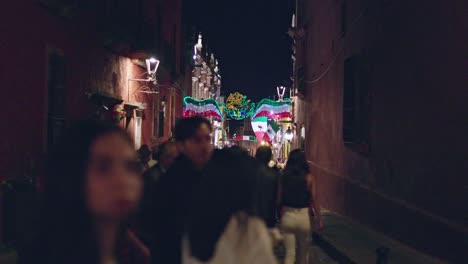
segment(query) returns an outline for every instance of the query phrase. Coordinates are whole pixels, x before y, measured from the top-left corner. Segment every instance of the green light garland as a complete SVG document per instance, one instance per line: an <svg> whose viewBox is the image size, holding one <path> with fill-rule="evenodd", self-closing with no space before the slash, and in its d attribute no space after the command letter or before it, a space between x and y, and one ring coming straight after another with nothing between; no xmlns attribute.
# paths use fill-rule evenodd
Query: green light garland
<svg viewBox="0 0 468 264"><path fill-rule="evenodd" d="M291 101L290 98L287 98L282 101L278 102L267 98L263 98L257 105L257 106L253 112L257 111L262 105L269 105L275 107L286 105L291 105Z"/></svg>
<svg viewBox="0 0 468 264"><path fill-rule="evenodd" d="M213 99L197 100L189 96L188 96L183 99L184 105L184 110L182 116L185 118L195 116L201 116L207 118L213 118L218 119L222 121L224 119L224 115L220 110L218 103Z"/></svg>
<svg viewBox="0 0 468 264"><path fill-rule="evenodd" d="M277 107L285 105L291 105L292 102L290 98L287 98L280 102L276 101L266 98L263 99L257 104L254 103L245 96L237 92L230 94L225 104L219 106L216 100L210 98L210 99L197 100L192 97L188 96L184 97L183 101L184 105L191 104L202 107L208 105L214 105L219 112L222 113L221 108L223 109L226 116L232 119L237 120L241 120L252 117L261 106L266 105Z"/></svg>
<svg viewBox="0 0 468 264"><path fill-rule="evenodd" d="M210 104L214 105L219 112L222 113L218 104L216 100L210 98L210 99L197 100L190 96L187 96L183 98L184 105L191 104L198 106L204 106Z"/></svg>

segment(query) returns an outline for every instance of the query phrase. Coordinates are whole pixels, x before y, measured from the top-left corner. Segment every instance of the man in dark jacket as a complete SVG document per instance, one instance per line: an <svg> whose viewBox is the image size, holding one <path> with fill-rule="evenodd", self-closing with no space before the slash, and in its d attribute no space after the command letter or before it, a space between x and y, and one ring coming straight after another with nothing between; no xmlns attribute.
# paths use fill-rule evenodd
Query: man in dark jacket
<svg viewBox="0 0 468 264"><path fill-rule="evenodd" d="M144 177L152 182L156 183L160 177L168 171L175 161L179 154L176 143L172 141L168 141L160 145L157 157L158 163L152 167L148 169L145 173Z"/></svg>
<svg viewBox="0 0 468 264"><path fill-rule="evenodd" d="M181 153L167 173L161 176L158 183L156 191L155 205L158 215L155 222L155 232L153 238L154 246L152 250L153 263L176 264L181 264L181 246L183 233L188 212L188 205L195 185L199 182L202 177L204 169L211 157L213 149L211 142L211 136L212 128L209 121L200 117L194 117L179 120L175 128L175 136L177 147Z"/></svg>
<svg viewBox="0 0 468 264"><path fill-rule="evenodd" d="M173 164L179 153L175 142L168 141L160 145L157 157L159 162L154 166L150 168L143 174L144 182L144 190L139 217L139 228L141 229L142 235L153 236L150 234L154 234L155 222L160 214L155 207L156 203L156 190L159 179L164 175Z"/></svg>
<svg viewBox="0 0 468 264"><path fill-rule="evenodd" d="M255 157L260 164L260 168L258 178L257 180L256 205L257 212L259 215L265 222L268 228L274 228L276 224L277 212L278 179L279 176L277 171L269 167L270 162L272 157L272 151L270 147L266 146L262 146L257 149Z"/></svg>

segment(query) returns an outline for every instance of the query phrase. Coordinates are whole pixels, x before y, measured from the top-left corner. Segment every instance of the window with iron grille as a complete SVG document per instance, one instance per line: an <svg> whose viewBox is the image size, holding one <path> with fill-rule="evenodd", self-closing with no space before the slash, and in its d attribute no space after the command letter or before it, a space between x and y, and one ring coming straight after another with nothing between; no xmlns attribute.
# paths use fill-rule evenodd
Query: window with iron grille
<svg viewBox="0 0 468 264"><path fill-rule="evenodd" d="M153 110L153 138L158 138L159 134L159 111L160 105L159 98L159 94L154 94L153 97L153 103L154 101Z"/></svg>
<svg viewBox="0 0 468 264"><path fill-rule="evenodd" d="M362 58L358 56L354 56L345 60L344 65L343 99L343 139L345 143L350 143L362 145L368 152L370 124L369 120L370 100L369 91L365 76Z"/></svg>
<svg viewBox="0 0 468 264"><path fill-rule="evenodd" d="M161 100L161 105L159 111L159 137L164 137L165 133L164 128L166 113L166 101L164 96L162 102Z"/></svg>
<svg viewBox="0 0 468 264"><path fill-rule="evenodd" d="M347 28L347 7L346 2L343 2L341 6L341 11L340 9L341 14L340 15L341 19L340 23L341 27L341 34L343 38L346 34Z"/></svg>
<svg viewBox="0 0 468 264"><path fill-rule="evenodd" d="M297 72L297 86L298 92L302 95L306 94L305 93L305 88L304 73L304 69L302 65L298 65Z"/></svg>
<svg viewBox="0 0 468 264"><path fill-rule="evenodd" d="M48 51L47 72L47 99L48 103L47 120L47 149L49 149L56 144L63 131L65 123L65 110L66 95L65 84L66 80L65 71L66 64L63 52L52 49Z"/></svg>

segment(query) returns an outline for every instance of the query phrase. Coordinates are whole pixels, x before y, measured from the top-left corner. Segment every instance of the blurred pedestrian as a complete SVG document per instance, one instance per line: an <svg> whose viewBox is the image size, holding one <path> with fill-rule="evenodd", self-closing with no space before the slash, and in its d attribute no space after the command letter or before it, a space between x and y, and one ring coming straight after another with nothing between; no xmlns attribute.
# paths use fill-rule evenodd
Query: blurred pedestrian
<svg viewBox="0 0 468 264"><path fill-rule="evenodd" d="M153 183L157 182L161 175L165 174L168 170L173 164L178 157L179 153L176 143L171 141L160 144L158 152L157 159L159 162L154 166L148 169L144 175L145 179L151 180Z"/></svg>
<svg viewBox="0 0 468 264"><path fill-rule="evenodd" d="M269 166L272 158L272 151L270 147L266 146L262 146L257 149L256 153L255 158L260 164L260 171L257 183L256 192L256 206L260 217L265 221L268 228L275 228L277 221L278 184L279 178L278 172Z"/></svg>
<svg viewBox="0 0 468 264"><path fill-rule="evenodd" d="M168 141L160 145L157 157L159 161L156 165L147 170L144 174L144 192L139 217L139 222L142 233L147 234L149 241L154 234L155 225L158 215L162 212L157 212L157 208L155 208L156 200L156 192L158 181L168 170L172 165L179 154L177 147L175 142Z"/></svg>
<svg viewBox="0 0 468 264"><path fill-rule="evenodd" d="M256 176L259 172L258 164L246 153L237 149L224 149L216 151L211 162L208 166L204 177L197 186L190 203L190 212L187 225L186 233L183 240L183 264L275 264L276 260L273 253L271 240L264 222L255 216L254 191Z"/></svg>
<svg viewBox="0 0 468 264"><path fill-rule="evenodd" d="M181 153L169 170L159 178L156 191L155 204L155 209L159 214L155 222L155 232L153 238L155 243L153 249L154 263L175 264L181 263L181 240L186 219L191 196L194 186L197 185L202 177L204 168L210 160L213 149L211 142L212 127L210 123L207 119L200 117L192 117L179 120L175 128L175 136L177 147Z"/></svg>
<svg viewBox="0 0 468 264"><path fill-rule="evenodd" d="M143 167L143 171L147 171L148 169L154 165L154 161L152 161L152 153L148 145L142 145L138 151L138 155Z"/></svg>
<svg viewBox="0 0 468 264"><path fill-rule="evenodd" d="M152 147L152 151L151 158L153 162L154 160L154 164L155 166L158 162L159 157L158 156L158 152L159 152L158 150L159 146L154 146Z"/></svg>
<svg viewBox="0 0 468 264"><path fill-rule="evenodd" d="M280 170L278 171L282 171L284 168L284 161L283 163L281 158L278 158L276 163L276 167Z"/></svg>
<svg viewBox="0 0 468 264"><path fill-rule="evenodd" d="M308 253L310 245L311 231L313 226L314 214L317 222L316 225L320 231L323 227L319 204L317 198L317 183L315 178L310 172L305 154L301 149L297 149L290 152L282 177L280 185L281 189L281 204L283 207L283 214L281 218L281 228L284 233L284 242L286 250L285 264L308 264Z"/></svg>
<svg viewBox="0 0 468 264"><path fill-rule="evenodd" d="M95 263L103 264L114 263L149 263L149 251L129 229L126 223L129 218L136 209L142 192L143 182L140 165L131 139L125 131L118 127L111 124L104 124L93 121L88 121L79 124L70 130L52 155L48 168L45 180L44 207L39 233L28 248L20 252L19 263L24 264L60 264L67 263L72 264Z"/></svg>

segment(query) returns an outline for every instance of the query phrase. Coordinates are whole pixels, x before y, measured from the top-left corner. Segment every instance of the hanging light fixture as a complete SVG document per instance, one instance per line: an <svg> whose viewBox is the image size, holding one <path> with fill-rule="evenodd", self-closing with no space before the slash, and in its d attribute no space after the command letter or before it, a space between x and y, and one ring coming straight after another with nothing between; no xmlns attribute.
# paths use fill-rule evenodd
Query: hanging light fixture
<svg viewBox="0 0 468 264"><path fill-rule="evenodd" d="M148 75L148 81L156 82L156 73L159 66L160 61L154 58L149 58L151 59L146 59L146 63Z"/></svg>
<svg viewBox="0 0 468 264"><path fill-rule="evenodd" d="M286 87L282 86L278 86L277 89L278 101L281 101L279 102L283 101L285 92L286 91Z"/></svg>
<svg viewBox="0 0 468 264"><path fill-rule="evenodd" d="M128 89L127 87L128 93L128 101L130 97L130 81L139 82L143 82L152 83L155 85L157 85L156 73L158 69L160 62L160 61L152 57L150 58L145 60L146 64L147 71L141 75L139 76L147 75L147 77L145 78L129 78L128 81ZM146 85L142 85L142 86L138 88L138 92L143 93L155 94L159 92L158 90L153 89Z"/></svg>

